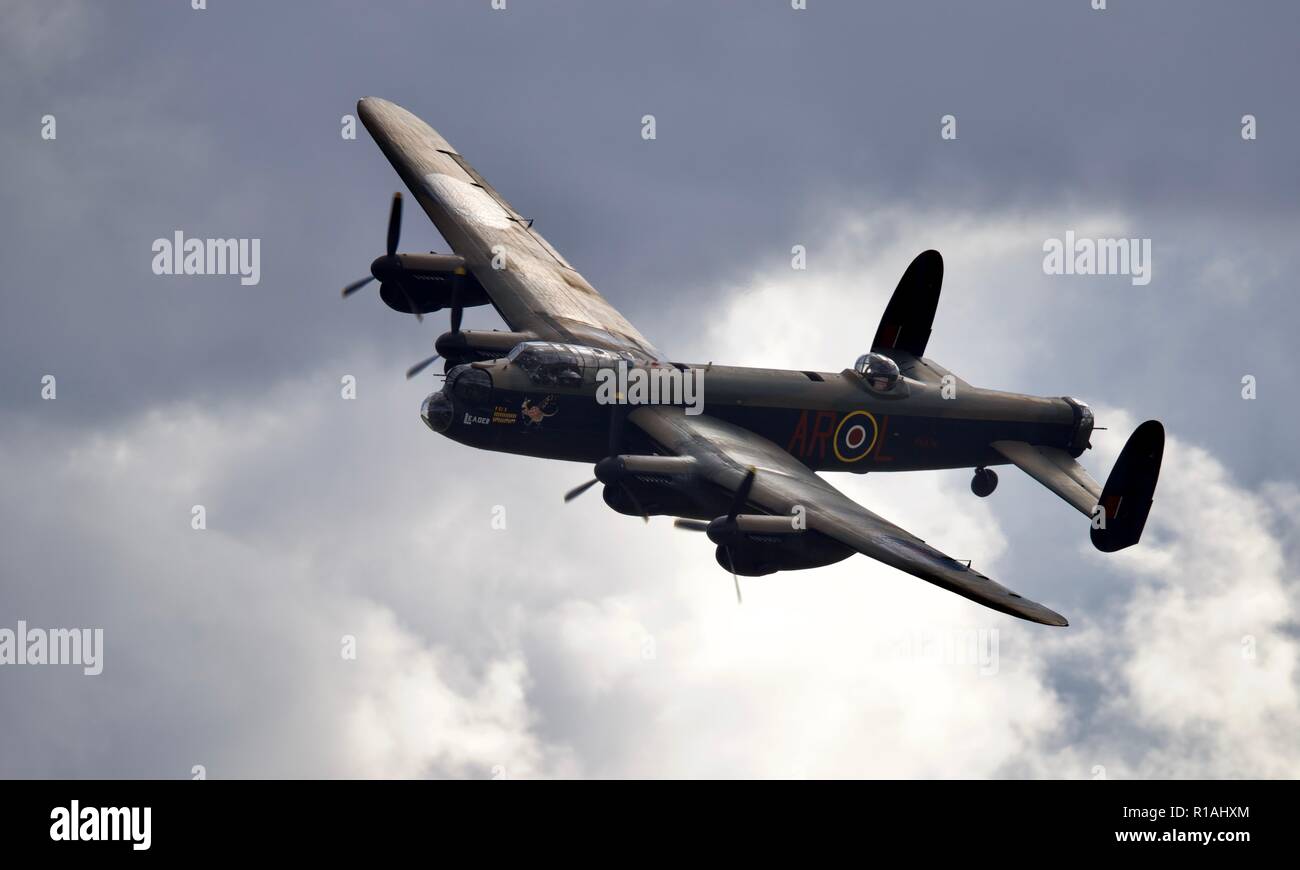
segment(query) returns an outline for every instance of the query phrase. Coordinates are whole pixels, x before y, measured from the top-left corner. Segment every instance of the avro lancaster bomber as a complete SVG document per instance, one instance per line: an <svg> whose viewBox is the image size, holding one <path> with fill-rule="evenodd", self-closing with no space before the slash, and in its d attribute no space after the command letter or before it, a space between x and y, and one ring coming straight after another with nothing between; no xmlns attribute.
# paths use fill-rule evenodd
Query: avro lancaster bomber
<svg viewBox="0 0 1300 870"><path fill-rule="evenodd" d="M357 104L362 121L454 254L398 253L402 198L396 193L390 213L386 254L373 260L370 276L344 289L345 297L374 279L387 306L418 317L448 308L451 328L436 340L436 355L409 370L410 377L437 359L444 359L445 385L425 399L420 415L431 430L463 444L487 450L594 464L594 479L565 495L567 502L599 482L607 506L630 516L672 515L681 528L703 532L716 547L716 561L735 577L826 566L860 553L1006 614L1048 625L1066 626L1065 617L1008 589L851 500L815 473L972 468L974 495L987 498L998 484L993 465L1016 465L1089 519L1091 541L1107 553L1137 544L1150 510L1163 452L1164 428L1154 419L1137 427L1102 487L1076 460L1089 445L1095 419L1087 404L1073 398L1020 395L972 386L925 356L942 284L943 260L937 251L922 252L907 268L882 316L869 352L841 372L793 371L674 362L637 331L439 134L407 110L383 99L365 98ZM600 400L600 388L614 370L673 374L700 385L697 405ZM464 308L493 305L509 331L461 329Z"/></svg>

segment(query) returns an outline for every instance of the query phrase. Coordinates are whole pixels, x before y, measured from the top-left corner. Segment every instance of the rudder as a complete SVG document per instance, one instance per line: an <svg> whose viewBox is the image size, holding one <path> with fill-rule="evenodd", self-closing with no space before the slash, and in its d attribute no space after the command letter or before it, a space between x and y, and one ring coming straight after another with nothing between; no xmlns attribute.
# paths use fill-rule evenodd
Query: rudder
<svg viewBox="0 0 1300 870"><path fill-rule="evenodd" d="M911 263L900 280L882 317L871 348L879 353L895 349L908 352L919 358L923 357L938 304L944 272L942 255L936 250L927 250L918 255Z"/></svg>
<svg viewBox="0 0 1300 870"><path fill-rule="evenodd" d="M1140 538L1150 511L1161 465L1165 438L1163 426L1158 420L1148 420L1137 427L1122 450L1104 486L1098 503L1105 513L1104 527L1093 526L1090 536L1095 547L1104 552L1114 552L1136 544Z"/></svg>

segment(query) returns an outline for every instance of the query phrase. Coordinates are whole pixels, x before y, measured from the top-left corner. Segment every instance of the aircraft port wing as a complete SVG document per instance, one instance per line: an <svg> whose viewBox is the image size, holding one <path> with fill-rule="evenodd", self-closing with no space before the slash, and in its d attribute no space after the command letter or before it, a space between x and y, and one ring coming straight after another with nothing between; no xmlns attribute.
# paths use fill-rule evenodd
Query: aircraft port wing
<svg viewBox="0 0 1300 870"><path fill-rule="evenodd" d="M1006 588L963 563L949 557L917 537L859 505L773 443L753 433L704 414L687 416L679 406L641 406L629 414L628 420L642 430L664 453L692 457L703 479L731 493L739 491L753 468L747 506L769 515L791 515L797 505L804 509L808 532L824 535L865 555L1000 612L1045 625L1064 626L1069 624L1063 616Z"/></svg>

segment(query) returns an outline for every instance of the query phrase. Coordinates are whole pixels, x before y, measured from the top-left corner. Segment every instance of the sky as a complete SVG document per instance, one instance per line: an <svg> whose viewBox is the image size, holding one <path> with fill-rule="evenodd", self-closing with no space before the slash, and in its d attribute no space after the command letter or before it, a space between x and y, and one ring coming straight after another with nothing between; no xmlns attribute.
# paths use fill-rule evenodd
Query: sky
<svg viewBox="0 0 1300 870"><path fill-rule="evenodd" d="M960 2L606 2L246 2L7 0L0 8L0 249L5 267L0 298L0 625L103 628L103 673L68 666L0 665L0 777L1036 777L1077 779L1300 777L1299 490L1291 371L1300 216L1294 3ZM1109 556L1090 547L1085 519L1009 465L993 497L974 498L966 471L828 477L855 500L1072 621L1060 631L1007 618L864 558L745 581L742 607L708 545L658 517L648 525L610 512L595 494L561 505L588 467L473 451L428 432L417 413L435 379L402 377L447 325L395 314L371 290L338 298L382 250L390 196L401 183L364 129L344 139L342 119L368 94L395 101L431 123L647 337L676 360L839 371L865 351L899 274L921 249L941 250L947 274L927 355L979 386L1088 400L1103 427L1081 461L1101 480L1138 422L1160 418L1169 434L1160 489L1141 545ZM261 279L154 275L152 243L174 234L261 239ZM1071 231L1080 237L1151 239L1153 280L1044 274L1043 243ZM402 250L448 250L413 202L403 219ZM501 327L490 308L467 311L466 328ZM792 246L807 249L807 269L791 269Z"/></svg>

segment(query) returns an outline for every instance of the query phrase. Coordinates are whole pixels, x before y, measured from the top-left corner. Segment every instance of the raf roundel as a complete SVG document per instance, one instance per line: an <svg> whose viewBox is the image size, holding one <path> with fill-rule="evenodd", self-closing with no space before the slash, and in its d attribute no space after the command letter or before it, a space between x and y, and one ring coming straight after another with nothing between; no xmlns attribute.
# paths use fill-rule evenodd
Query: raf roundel
<svg viewBox="0 0 1300 870"><path fill-rule="evenodd" d="M442 205L456 216L471 223L497 229L510 227L510 217L498 202L482 188L442 173L429 173L423 177L428 188Z"/></svg>
<svg viewBox="0 0 1300 870"><path fill-rule="evenodd" d="M840 461L848 463L857 462L870 453L874 446L878 435L878 428L875 418L868 412L859 410L849 413L842 418L836 430L834 441L834 453Z"/></svg>

